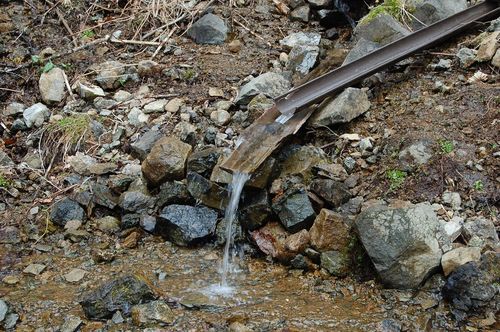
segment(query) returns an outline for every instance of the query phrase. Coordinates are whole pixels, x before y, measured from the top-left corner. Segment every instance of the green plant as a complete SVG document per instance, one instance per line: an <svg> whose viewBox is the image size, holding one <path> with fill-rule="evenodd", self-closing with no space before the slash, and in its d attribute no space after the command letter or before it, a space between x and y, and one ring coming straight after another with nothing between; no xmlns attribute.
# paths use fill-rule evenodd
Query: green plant
<svg viewBox="0 0 500 332"><path fill-rule="evenodd" d="M95 36L95 32L94 34L93 30L86 30L81 33L81 38L84 39L90 39L94 37Z"/></svg>
<svg viewBox="0 0 500 332"><path fill-rule="evenodd" d="M406 172L396 169L394 170L388 170L386 174L388 181L389 179L390 187L390 191L393 191L401 187L401 186L404 182L406 178L407 174Z"/></svg>
<svg viewBox="0 0 500 332"><path fill-rule="evenodd" d="M76 143L85 133L89 127L90 119L88 115L84 114L77 114L79 115L74 115L63 118L51 124L47 128L47 132L49 135L54 134L59 134L67 140L72 143Z"/></svg>
<svg viewBox="0 0 500 332"><path fill-rule="evenodd" d="M195 79L197 76L197 74L195 70L191 68L187 69L182 73L182 79L187 81L191 81Z"/></svg>
<svg viewBox="0 0 500 332"><path fill-rule="evenodd" d="M440 141L439 142L440 148L442 153L444 154L448 154L452 152L454 150L454 146L453 142L446 140L442 140Z"/></svg>
<svg viewBox="0 0 500 332"><path fill-rule="evenodd" d="M478 180L474 182L473 187L476 191L482 191L484 189L484 185L482 181L480 180Z"/></svg>
<svg viewBox="0 0 500 332"><path fill-rule="evenodd" d="M11 186L11 182L1 173L0 174L0 188L4 188L6 189L10 187Z"/></svg>
<svg viewBox="0 0 500 332"><path fill-rule="evenodd" d="M384 2L377 6L372 8L366 16L361 19L360 24L367 24L379 15L384 14L390 15L402 23L406 24L406 19L412 19L415 17L411 14L416 10L406 5L406 0L384 0Z"/></svg>
<svg viewBox="0 0 500 332"><path fill-rule="evenodd" d="M42 72L45 73L46 73L53 69L56 66L52 63L53 62L49 60L44 66L42 69Z"/></svg>
<svg viewBox="0 0 500 332"><path fill-rule="evenodd" d="M40 56L34 55L32 55L31 58L31 62L34 64L40 64L41 61Z"/></svg>

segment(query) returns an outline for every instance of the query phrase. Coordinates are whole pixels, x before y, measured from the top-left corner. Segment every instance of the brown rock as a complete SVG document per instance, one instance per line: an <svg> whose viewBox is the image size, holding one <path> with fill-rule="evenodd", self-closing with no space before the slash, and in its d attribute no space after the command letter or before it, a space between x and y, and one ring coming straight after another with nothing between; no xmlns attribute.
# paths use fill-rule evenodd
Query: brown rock
<svg viewBox="0 0 500 332"><path fill-rule="evenodd" d="M288 234L284 228L280 224L276 222L270 222L263 227L257 230L250 233L251 238L253 239L261 251L266 254L272 257L281 261L288 261L293 258L294 254L286 250L285 243Z"/></svg>
<svg viewBox="0 0 500 332"><path fill-rule="evenodd" d="M121 244L123 248L130 249L137 247L138 242L140 239L140 233L135 231L134 231L125 238Z"/></svg>
<svg viewBox="0 0 500 332"><path fill-rule="evenodd" d="M476 60L479 62L490 61L494 56L497 50L499 43L498 39L500 35L500 31L497 31L492 33L484 39L479 48L477 53Z"/></svg>
<svg viewBox="0 0 500 332"><path fill-rule="evenodd" d="M332 251L330 250L343 251L348 246L350 239L350 227L346 222L342 215L339 214L327 209L322 209L316 218L313 225L309 231L311 241L310 241L313 248L319 251Z"/></svg>
<svg viewBox="0 0 500 332"><path fill-rule="evenodd" d="M190 145L185 143L174 137L164 137L156 142L151 151L147 156L142 165L142 171L144 176L150 185L157 186L168 180L179 180L183 179L185 175L186 163L188 157L192 149Z"/></svg>
<svg viewBox="0 0 500 332"><path fill-rule="evenodd" d="M299 232L291 235L286 238L285 243L285 247L286 249L295 253L301 253L306 249L309 244L310 240L310 236L308 231L304 229Z"/></svg>

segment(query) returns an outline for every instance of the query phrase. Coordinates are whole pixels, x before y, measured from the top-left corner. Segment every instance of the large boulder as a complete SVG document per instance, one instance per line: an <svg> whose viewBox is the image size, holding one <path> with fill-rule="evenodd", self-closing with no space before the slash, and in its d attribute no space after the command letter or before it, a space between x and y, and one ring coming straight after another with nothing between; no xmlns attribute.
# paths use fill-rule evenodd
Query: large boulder
<svg viewBox="0 0 500 332"><path fill-rule="evenodd" d="M47 72L42 73L39 80L39 88L42 99L45 103L50 104L60 103L63 99L65 94L65 84L64 71L57 67L56 67L51 70Z"/></svg>
<svg viewBox="0 0 500 332"><path fill-rule="evenodd" d="M255 96L262 93L272 98L275 98L289 91L291 87L290 81L286 79L283 75L277 73L271 72L267 72L253 79L249 82L243 86L241 88L235 101L235 103L240 104L247 104Z"/></svg>
<svg viewBox="0 0 500 332"><path fill-rule="evenodd" d="M467 7L467 0L455 0L451 1L435 0L407 0L405 4L409 11L410 11L414 18L411 22L412 28L416 30L432 24L438 21L446 18L466 9Z"/></svg>
<svg viewBox="0 0 500 332"><path fill-rule="evenodd" d="M379 205L368 208L359 215L355 223L358 232L363 245L371 259L384 284L389 287L406 289L418 287L424 280L439 268L442 254L442 250L438 241L442 233L441 226L437 217L431 206L427 203L421 203L413 206L400 208L391 208Z"/></svg>
<svg viewBox="0 0 500 332"><path fill-rule="evenodd" d="M219 17L213 14L209 13L201 18L193 24L187 32L187 33L196 43L201 44L223 44L227 37L229 29L225 22Z"/></svg>
<svg viewBox="0 0 500 332"><path fill-rule="evenodd" d="M174 137L165 137L157 141L142 164L142 172L148 183L153 186L157 186L168 180L179 180L183 179L185 175L186 163L188 157L192 149L190 145L185 143Z"/></svg>

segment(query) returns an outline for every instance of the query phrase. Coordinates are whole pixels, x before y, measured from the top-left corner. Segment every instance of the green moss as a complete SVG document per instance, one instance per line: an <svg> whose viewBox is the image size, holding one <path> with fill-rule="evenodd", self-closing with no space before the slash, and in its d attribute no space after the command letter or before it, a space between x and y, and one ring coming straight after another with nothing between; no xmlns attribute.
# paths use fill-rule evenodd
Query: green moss
<svg viewBox="0 0 500 332"><path fill-rule="evenodd" d="M0 174L0 188L4 188L7 189L11 186L11 182L1 173Z"/></svg>
<svg viewBox="0 0 500 332"><path fill-rule="evenodd" d="M66 117L51 124L47 127L47 134L59 134L67 140L73 144L77 142L85 133L89 128L90 120L89 116L83 114L81 115L79 114Z"/></svg>
<svg viewBox="0 0 500 332"><path fill-rule="evenodd" d="M373 8L366 16L362 18L359 24L367 24L371 21L378 16L382 14L387 14L392 16L399 21L403 21L405 13L410 13L414 12L415 8L410 8L405 4L405 0L384 0L383 3Z"/></svg>

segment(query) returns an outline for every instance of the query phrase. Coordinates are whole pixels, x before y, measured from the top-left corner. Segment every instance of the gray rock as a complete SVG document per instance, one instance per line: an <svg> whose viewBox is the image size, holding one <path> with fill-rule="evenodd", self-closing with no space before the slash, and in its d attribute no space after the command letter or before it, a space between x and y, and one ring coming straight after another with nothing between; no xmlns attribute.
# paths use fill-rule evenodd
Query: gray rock
<svg viewBox="0 0 500 332"><path fill-rule="evenodd" d="M0 166L3 167L11 167L15 165L15 164L9 156L2 150L0 150Z"/></svg>
<svg viewBox="0 0 500 332"><path fill-rule="evenodd" d="M28 128L25 123L24 120L20 119L17 119L12 123L11 130L14 133L18 133L16 132L27 130Z"/></svg>
<svg viewBox="0 0 500 332"><path fill-rule="evenodd" d="M31 264L29 264L23 271L23 273L28 274L30 274L36 276L43 272L46 268L46 265L33 263Z"/></svg>
<svg viewBox="0 0 500 332"><path fill-rule="evenodd" d="M231 119L231 115L227 111L223 110L216 110L212 112L211 111L210 118L216 125L221 126L228 124Z"/></svg>
<svg viewBox="0 0 500 332"><path fill-rule="evenodd" d="M466 9L467 7L467 1L465 0L446 1L438 0L428 0L424 1L420 0L408 0L405 5L412 10L411 13L416 18L412 20L411 24L413 29L416 30L432 24L438 21L446 18Z"/></svg>
<svg viewBox="0 0 500 332"><path fill-rule="evenodd" d="M438 70L445 71L451 69L452 65L452 60L446 59L439 59L438 63L436 64L432 64L431 63L430 68L434 70Z"/></svg>
<svg viewBox="0 0 500 332"><path fill-rule="evenodd" d="M303 0L290 0L288 3L289 7L293 9L297 8L297 7L305 5L307 3Z"/></svg>
<svg viewBox="0 0 500 332"><path fill-rule="evenodd" d="M251 114L255 113L260 114L264 111L265 111L271 108L274 104L274 103L273 99L269 98L264 94L258 94L258 95L251 99L247 106L248 112L252 113ZM241 123L245 122L247 119L245 118L238 121ZM236 113L234 117L233 115L233 120L235 120L234 118L236 115ZM248 114L247 112L247 116L248 118Z"/></svg>
<svg viewBox="0 0 500 332"><path fill-rule="evenodd" d="M64 198L53 205L51 209L50 216L51 221L56 224L60 226L64 226L69 220L83 220L85 216L85 212L81 206L76 202L68 198Z"/></svg>
<svg viewBox="0 0 500 332"><path fill-rule="evenodd" d="M354 32L357 39L362 38L379 44L383 46L397 40L410 34L410 31L407 29L393 17L386 13L382 13L369 20L365 19L360 21L360 22L356 27Z"/></svg>
<svg viewBox="0 0 500 332"><path fill-rule="evenodd" d="M309 6L308 5L304 5L296 8L292 11L290 13L290 19L293 21L300 21L305 23L309 22L311 15L311 10Z"/></svg>
<svg viewBox="0 0 500 332"><path fill-rule="evenodd" d="M24 122L28 128L36 127L40 127L45 121L49 119L50 115L50 111L45 105L41 103L37 103L28 108L23 111L23 118Z"/></svg>
<svg viewBox="0 0 500 332"><path fill-rule="evenodd" d="M142 215L139 223L141 227L145 230L149 232L153 232L154 231L156 227L157 221L156 217L151 216L147 215Z"/></svg>
<svg viewBox="0 0 500 332"><path fill-rule="evenodd" d="M216 237L216 245L222 246L226 241L227 225L228 221L227 218L224 218L217 224L215 233ZM233 221L232 228L232 243L245 242L246 240L246 235L244 231L240 222L237 219Z"/></svg>
<svg viewBox="0 0 500 332"><path fill-rule="evenodd" d="M461 234L463 225L463 219L458 217L454 217L449 221L448 222L442 221L441 223L443 227L443 229L446 235L450 240L450 242L452 242L456 240Z"/></svg>
<svg viewBox="0 0 500 332"><path fill-rule="evenodd" d="M456 192L451 192L447 191L443 193L442 198L443 202L448 205L452 207L453 210L457 211L461 209L461 205L462 201L461 200L460 193Z"/></svg>
<svg viewBox="0 0 500 332"><path fill-rule="evenodd" d="M8 331L9 331L15 327L20 317L19 316L17 313L9 313L5 318L3 326L7 332Z"/></svg>
<svg viewBox="0 0 500 332"><path fill-rule="evenodd" d="M295 233L303 229L309 228L312 224L316 215L313 208L306 191L303 189L293 189L287 191L277 201L273 202L272 207L273 211L278 215L280 221L287 230L293 233Z"/></svg>
<svg viewBox="0 0 500 332"><path fill-rule="evenodd" d="M80 317L79 317L71 315L65 317L64 322L60 328L60 332L72 332L77 331L77 330L82 323L82 321Z"/></svg>
<svg viewBox="0 0 500 332"><path fill-rule="evenodd" d="M402 149L399 154L399 158L403 171L411 171L414 167L427 164L432 157L433 153L431 146L432 142L425 140L421 140L416 142Z"/></svg>
<svg viewBox="0 0 500 332"><path fill-rule="evenodd" d="M65 95L65 84L64 71L57 67L47 72L42 73L39 80L39 88L42 99L46 104L53 104L58 103L62 101Z"/></svg>
<svg viewBox="0 0 500 332"><path fill-rule="evenodd" d="M21 242L21 236L20 231L17 227L13 226L6 226L0 228L0 243L3 244L16 244Z"/></svg>
<svg viewBox="0 0 500 332"><path fill-rule="evenodd" d="M241 225L246 229L252 231L263 226L270 218L272 215L272 211L268 194L267 190L259 190L245 193L239 207L239 215L238 219Z"/></svg>
<svg viewBox="0 0 500 332"><path fill-rule="evenodd" d="M499 247L499 238L494 225L492 221L482 217L476 217L478 218L468 219L463 226L463 231L462 233L468 244L470 246L483 248L488 247L494 249Z"/></svg>
<svg viewBox="0 0 500 332"><path fill-rule="evenodd" d="M3 322L7 314L9 308L8 308L7 304L4 300L0 299L0 322Z"/></svg>
<svg viewBox="0 0 500 332"><path fill-rule="evenodd" d="M98 229L106 233L112 234L120 230L120 220L112 216L108 216L95 220Z"/></svg>
<svg viewBox="0 0 500 332"><path fill-rule="evenodd" d="M180 140L189 144L193 144L193 145L197 143L197 138L196 133L198 128L194 125L191 124L187 122L182 121L177 124L174 129L174 135L180 138Z"/></svg>
<svg viewBox="0 0 500 332"><path fill-rule="evenodd" d="M64 279L68 282L71 283L75 283L79 282L84 278L87 273L88 272L82 269L77 268L73 269L64 275Z"/></svg>
<svg viewBox="0 0 500 332"><path fill-rule="evenodd" d="M261 93L272 98L275 98L289 91L291 87L290 81L286 79L283 75L276 73L271 72L267 72L253 79L242 87L241 88L235 101L235 103L240 104L246 104L255 96Z"/></svg>
<svg viewBox="0 0 500 332"><path fill-rule="evenodd" d="M477 262L481 259L481 249L476 247L463 247L461 248L457 248L447 252L442 256L441 263L443 270L445 276L447 276L456 269L460 266L472 261Z"/></svg>
<svg viewBox="0 0 500 332"><path fill-rule="evenodd" d="M168 324L172 324L176 317L174 313L166 303L162 301L153 301L148 303L136 305L132 307L131 312L132 320L135 325L138 326L155 323Z"/></svg>
<svg viewBox="0 0 500 332"><path fill-rule="evenodd" d="M222 155L222 150L219 148L215 148L211 147L206 149L192 153L189 157L187 163L187 170L190 171L195 172L203 176L208 178L211 174L221 155Z"/></svg>
<svg viewBox="0 0 500 332"><path fill-rule="evenodd" d="M217 218L217 213L213 210L206 207L195 207L184 205L171 205L166 207L161 211L160 218L157 223L156 228L159 234L166 238L170 241L178 245L184 246L193 245L202 241L215 233Z"/></svg>
<svg viewBox="0 0 500 332"><path fill-rule="evenodd" d="M345 65L361 58L368 54L369 54L383 46L381 44L373 41L367 40L364 38L360 38L349 52L344 61L342 65Z"/></svg>
<svg viewBox="0 0 500 332"><path fill-rule="evenodd" d="M119 90L113 95L113 99L117 102L122 103L129 100L133 98L133 96L132 94L128 92L123 90Z"/></svg>
<svg viewBox="0 0 500 332"><path fill-rule="evenodd" d="M305 76L315 65L319 55L319 46L301 45L294 46L289 54L289 59L288 63L287 68L303 76Z"/></svg>
<svg viewBox="0 0 500 332"><path fill-rule="evenodd" d="M194 172L188 172L187 177L187 189L192 197L201 202L205 205L212 208L223 210L227 204L228 194L226 189L209 180L205 178L199 174Z"/></svg>
<svg viewBox="0 0 500 332"><path fill-rule="evenodd" d="M73 88L83 99L92 100L97 97L103 97L106 95L103 89L95 85L86 82L84 83L83 83L79 81L73 86Z"/></svg>
<svg viewBox="0 0 500 332"><path fill-rule="evenodd" d="M219 17L213 14L209 13L201 18L193 24L187 33L196 43L203 44L223 44L228 36L229 29L225 22Z"/></svg>
<svg viewBox="0 0 500 332"><path fill-rule="evenodd" d="M144 160L155 144L163 135L155 126L150 130L149 130L139 137L135 142L130 145L132 155L140 160Z"/></svg>
<svg viewBox="0 0 500 332"><path fill-rule="evenodd" d="M115 100L103 98L104 97L96 97L93 101L93 103L96 109L100 111L103 110L107 110L112 108L116 106L117 104L117 102Z"/></svg>
<svg viewBox="0 0 500 332"><path fill-rule="evenodd" d="M321 267L328 271L332 275L338 277L344 277L348 275L349 269L349 257L342 253L338 251L328 251L321 253Z"/></svg>
<svg viewBox="0 0 500 332"><path fill-rule="evenodd" d="M177 204L186 204L190 203L192 199L188 191L186 184L182 182L178 181L167 181L160 186L160 190L156 196L157 201L157 205L160 209L166 205Z"/></svg>
<svg viewBox="0 0 500 332"><path fill-rule="evenodd" d="M123 215L122 216L120 225L122 229L129 229L135 227L137 227L140 223L141 217L144 215L137 213L128 213Z"/></svg>
<svg viewBox="0 0 500 332"><path fill-rule="evenodd" d="M16 102L11 102L13 103L8 104L6 108L3 110L2 114L5 116L14 116L20 114L22 114L24 110L26 107L24 104Z"/></svg>
<svg viewBox="0 0 500 332"><path fill-rule="evenodd" d="M380 205L368 208L359 215L355 223L361 240L384 284L389 287L400 288L416 288L439 267L442 253L437 237L441 231L440 224L435 213L429 204L423 203L406 208L388 208Z"/></svg>
<svg viewBox="0 0 500 332"><path fill-rule="evenodd" d="M325 100L319 107L319 108L309 121L310 125L314 127L328 126L330 125L349 122L364 113L370 108L371 104L365 91L361 89L353 88L347 88L333 100L329 99Z"/></svg>
<svg viewBox="0 0 500 332"><path fill-rule="evenodd" d="M118 198L107 186L97 183L92 186L92 192L93 194L92 199L95 204L106 207L106 208L113 209L118 205Z"/></svg>
<svg viewBox="0 0 500 332"><path fill-rule="evenodd" d="M477 51L466 47L462 47L457 53L456 55L459 60L461 65L463 68L467 68L471 66L476 60L476 57Z"/></svg>
<svg viewBox="0 0 500 332"><path fill-rule="evenodd" d="M191 146L174 137L165 137L157 141L142 164L142 169L143 175L151 186L157 186L168 180L178 180L183 179L185 175L187 158L191 152Z"/></svg>
<svg viewBox="0 0 500 332"><path fill-rule="evenodd" d="M297 46L301 45L314 46L319 46L321 39L321 34L314 32L298 32L291 34L279 41L280 45L282 45L290 49L292 49Z"/></svg>
<svg viewBox="0 0 500 332"><path fill-rule="evenodd" d="M314 192L322 198L331 206L336 208L347 202L351 198L351 194L346 186L340 182L335 181L330 179L317 179L312 182L310 188Z"/></svg>
<svg viewBox="0 0 500 332"><path fill-rule="evenodd" d="M108 61L99 65L99 67L97 70L98 74L97 75L96 80L101 87L107 90L117 88L127 80L127 75L125 75L126 67L125 65L117 61Z"/></svg>
<svg viewBox="0 0 500 332"><path fill-rule="evenodd" d="M118 204L123 210L133 212L145 212L148 208L152 208L155 202L152 197L142 192L138 191L128 191L121 194L119 200Z"/></svg>
<svg viewBox="0 0 500 332"><path fill-rule="evenodd" d="M218 132L218 129L214 127L208 127L205 132L204 139L204 141L208 144L214 144L215 142L216 136Z"/></svg>
<svg viewBox="0 0 500 332"><path fill-rule="evenodd" d="M487 30L489 32L491 32L500 31L500 17L493 20L491 21L489 26Z"/></svg>
<svg viewBox="0 0 500 332"><path fill-rule="evenodd" d="M158 99L160 100L156 100L149 103L144 106L143 111L146 114L158 112L163 112L166 110L164 109L168 102L168 100L164 99Z"/></svg>
<svg viewBox="0 0 500 332"><path fill-rule="evenodd" d="M479 62L484 62L492 60L495 55L500 44L499 42L500 36L500 31L490 33L486 35L480 44L477 54L476 60Z"/></svg>
<svg viewBox="0 0 500 332"><path fill-rule="evenodd" d="M130 314L131 307L136 304L153 300L155 296L150 287L141 279L135 276L125 276L120 278L106 282L94 290L83 295L80 303L88 319L98 320L111 318L115 312L119 310L126 315Z"/></svg>
<svg viewBox="0 0 500 332"><path fill-rule="evenodd" d="M394 319L385 319L383 320L377 324L377 330L375 331L382 332L398 332L402 331L402 323Z"/></svg>

